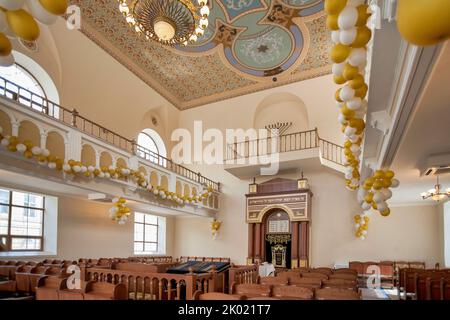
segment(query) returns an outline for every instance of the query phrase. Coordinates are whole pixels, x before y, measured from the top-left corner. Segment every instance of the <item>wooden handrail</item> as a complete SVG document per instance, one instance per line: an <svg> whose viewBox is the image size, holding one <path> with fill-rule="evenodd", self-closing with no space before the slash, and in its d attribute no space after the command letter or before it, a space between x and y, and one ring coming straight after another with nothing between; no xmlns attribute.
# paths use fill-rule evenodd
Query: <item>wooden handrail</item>
<svg viewBox="0 0 450 320"><path fill-rule="evenodd" d="M220 183L207 178L181 165L175 163L171 160L158 154L153 152L138 144L136 142L110 130L103 126L90 120L83 116L75 109L70 110L57 104L14 83L0 76L0 95L6 98L14 101L52 119L72 127L80 131L133 154L142 158L149 160L153 163L161 167L177 173L191 180L204 185L212 187L216 191L220 191ZM154 162L150 159L158 159Z"/></svg>

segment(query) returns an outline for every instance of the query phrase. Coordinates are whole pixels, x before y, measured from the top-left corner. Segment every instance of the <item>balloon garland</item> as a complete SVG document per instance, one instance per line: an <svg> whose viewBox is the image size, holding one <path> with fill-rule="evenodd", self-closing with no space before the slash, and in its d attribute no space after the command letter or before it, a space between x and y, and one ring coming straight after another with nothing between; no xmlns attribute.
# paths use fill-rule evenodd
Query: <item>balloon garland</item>
<svg viewBox="0 0 450 320"><path fill-rule="evenodd" d="M129 216L131 215L131 211L126 205L126 201L124 198L120 197L121 198L114 198L112 201L114 205L114 206L109 209L109 218L114 221L118 222L119 226L125 224L128 220Z"/></svg>
<svg viewBox="0 0 450 320"><path fill-rule="evenodd" d="M371 31L366 25L369 17L368 8L364 0L325 0L325 9L327 13L327 26L332 32L331 36L334 45L331 51L331 59L334 63L332 69L335 84L344 86L337 90L335 95L340 111L338 120L342 125L342 130L346 139L344 146L344 163L346 167L345 177L347 187L352 190L357 190L359 186L360 176L359 170L362 140L366 124L364 120L367 108L366 96L369 89L364 78L367 61L367 44L371 38Z"/></svg>
<svg viewBox="0 0 450 320"><path fill-rule="evenodd" d="M0 126L0 145L13 153L17 152L27 159L34 159L40 165L50 169L62 172L67 175L83 177L87 179L97 179L120 180L132 181L139 187L151 193L158 199L170 201L178 206L183 206L193 204L197 204L209 198L213 191L213 187L206 187L201 191L199 195L187 196L168 191L164 186L154 186L147 180L142 172L133 170L129 168L121 166L97 167L84 165L82 162L71 159L67 161L50 154L48 149L38 147L33 145L31 141L27 140L20 142L17 136L2 136L3 128Z"/></svg>
<svg viewBox="0 0 450 320"><path fill-rule="evenodd" d="M395 174L393 171L389 170L385 171L381 170L376 170L373 176L366 178L358 191L357 199L362 208L365 212L358 219L355 215L355 222L356 236L363 240L364 240L367 235L368 224L369 220L369 215L368 211L371 209L377 210L381 216L386 217L390 215L391 211L386 201L392 197L392 192L389 188L397 188L401 182L394 178ZM361 223L363 218L365 223Z"/></svg>
<svg viewBox="0 0 450 320"><path fill-rule="evenodd" d="M220 227L221 227L222 223L223 222L214 218L212 222L211 223L211 230L213 237L213 239L216 239L218 235Z"/></svg>
<svg viewBox="0 0 450 320"><path fill-rule="evenodd" d="M18 37L24 40L30 41L34 41L38 39L40 35L40 30L38 22L45 25L50 25L56 22L57 16L63 15L67 11L68 4L68 0L0 0L0 66L10 66L14 64L14 58L12 54L12 45L10 39ZM29 11L21 8L26 4Z"/></svg>
<svg viewBox="0 0 450 320"><path fill-rule="evenodd" d="M366 126L365 120L367 109L367 100L368 86L365 81L365 70L367 63L367 46L373 34L367 26L367 22L370 16L369 7L364 0L325 0L325 9L327 13L327 27L332 31L331 36L334 45L331 51L331 59L333 63L332 70L334 82L342 87L338 89L335 95L340 111L338 119L342 126L342 131L345 137L344 150L345 179L347 188L354 191L358 190L358 200L365 213L354 216L355 228L355 235L362 240L366 239L370 219L368 210L373 209L378 210L382 216L389 216L390 210L386 201L392 197L392 191L388 188L396 188L399 184L398 180L393 178L395 174L391 171L376 170L373 176L366 179L362 185L360 169L361 157L361 146Z"/></svg>

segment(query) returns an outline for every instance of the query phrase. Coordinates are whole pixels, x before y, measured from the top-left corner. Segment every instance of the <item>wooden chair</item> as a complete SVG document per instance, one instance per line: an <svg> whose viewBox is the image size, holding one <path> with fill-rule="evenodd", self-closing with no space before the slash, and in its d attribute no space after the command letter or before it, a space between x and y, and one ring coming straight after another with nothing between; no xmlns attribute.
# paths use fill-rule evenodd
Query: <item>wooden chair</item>
<svg viewBox="0 0 450 320"><path fill-rule="evenodd" d="M326 275L321 273L309 272L311 273L306 273L302 274L302 278L313 278L322 280L326 280L330 278Z"/></svg>
<svg viewBox="0 0 450 320"><path fill-rule="evenodd" d="M334 271L330 268L321 267L319 268L314 268L309 272L314 273L318 273L328 275L328 276L332 274L333 272Z"/></svg>
<svg viewBox="0 0 450 320"><path fill-rule="evenodd" d="M317 289L315 292L315 299L318 300L360 300L361 298L360 293L351 290L336 288L326 288L322 289Z"/></svg>
<svg viewBox="0 0 450 320"><path fill-rule="evenodd" d="M125 284L114 284L103 282L97 282L91 281L86 284L84 291L84 300L128 300L128 293Z"/></svg>
<svg viewBox="0 0 450 320"><path fill-rule="evenodd" d="M317 278L311 278L304 277L300 278L296 278L290 279L290 280L289 284L293 286L302 287L312 289L317 289L321 288L322 284L322 280Z"/></svg>
<svg viewBox="0 0 450 320"><path fill-rule="evenodd" d="M194 301L195 300L244 300L246 296L237 295L233 295L222 293L214 292L208 293L204 293L201 291L196 291L193 296Z"/></svg>
<svg viewBox="0 0 450 320"><path fill-rule="evenodd" d="M288 285L289 279L284 277L281 278L277 277L261 277L259 278L259 282L260 284L271 285Z"/></svg>
<svg viewBox="0 0 450 320"><path fill-rule="evenodd" d="M32 270L34 267L30 265L22 265L18 267L17 268L15 272L15 278L17 285L17 291L22 293L29 294L31 291L30 275Z"/></svg>
<svg viewBox="0 0 450 320"><path fill-rule="evenodd" d="M339 288L357 291L357 283L355 280L337 279L331 279L329 280L324 280L322 284L322 288Z"/></svg>
<svg viewBox="0 0 450 320"><path fill-rule="evenodd" d="M303 287L291 286L274 286L272 292L272 297L277 298L281 300L312 300L314 296L314 293L312 289Z"/></svg>
<svg viewBox="0 0 450 320"><path fill-rule="evenodd" d="M235 284L234 282L232 290L232 294L235 294L245 296L248 298L257 297L270 297L271 295L272 286L270 285L258 284Z"/></svg>

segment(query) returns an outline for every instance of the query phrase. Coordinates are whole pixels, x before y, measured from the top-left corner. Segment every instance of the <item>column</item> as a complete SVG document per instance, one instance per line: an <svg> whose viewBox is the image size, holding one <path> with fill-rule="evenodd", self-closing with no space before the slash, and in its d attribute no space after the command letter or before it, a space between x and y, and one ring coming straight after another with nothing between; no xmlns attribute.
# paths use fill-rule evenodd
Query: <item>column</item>
<svg viewBox="0 0 450 320"><path fill-rule="evenodd" d="M254 251L255 263L260 262L261 254L261 223L256 223L254 233L255 231L254 242L255 246Z"/></svg>
<svg viewBox="0 0 450 320"><path fill-rule="evenodd" d="M298 257L299 259L299 222L296 221L291 223L291 231L292 237L291 242L292 246L291 251L291 269L298 268L299 264Z"/></svg>
<svg viewBox="0 0 450 320"><path fill-rule="evenodd" d="M300 243L300 267L308 267L308 222L305 221L300 223L301 242Z"/></svg>
<svg viewBox="0 0 450 320"><path fill-rule="evenodd" d="M261 224L260 237L260 247L261 255L260 253L261 259L261 263L266 261L267 260L265 256L266 255L265 248L265 233L266 235L265 228L265 224Z"/></svg>
<svg viewBox="0 0 450 320"><path fill-rule="evenodd" d="M253 223L249 223L248 226L248 254L247 263L248 265L253 264L254 252L254 229L255 225Z"/></svg>

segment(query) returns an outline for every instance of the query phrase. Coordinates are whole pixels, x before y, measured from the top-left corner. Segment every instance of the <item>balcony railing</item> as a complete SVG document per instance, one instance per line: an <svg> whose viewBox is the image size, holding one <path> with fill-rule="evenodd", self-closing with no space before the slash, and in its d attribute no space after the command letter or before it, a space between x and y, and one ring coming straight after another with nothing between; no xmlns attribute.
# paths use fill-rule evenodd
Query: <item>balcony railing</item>
<svg viewBox="0 0 450 320"><path fill-rule="evenodd" d="M70 110L55 103L18 85L0 77L0 95L16 102L23 106L31 108L35 112L36 112L72 127L82 132L149 161L161 167L178 174L186 178L201 184L212 187L217 192L220 188L220 183L207 178L198 173L176 163L169 159L151 151L140 145L134 140L129 139L106 128L80 115L76 109Z"/></svg>
<svg viewBox="0 0 450 320"><path fill-rule="evenodd" d="M235 160L268 155L276 153L280 153L320 148L322 158L337 164L343 165L344 155L344 148L338 145L323 139L319 137L317 129L277 136L239 142L227 145L226 160Z"/></svg>

